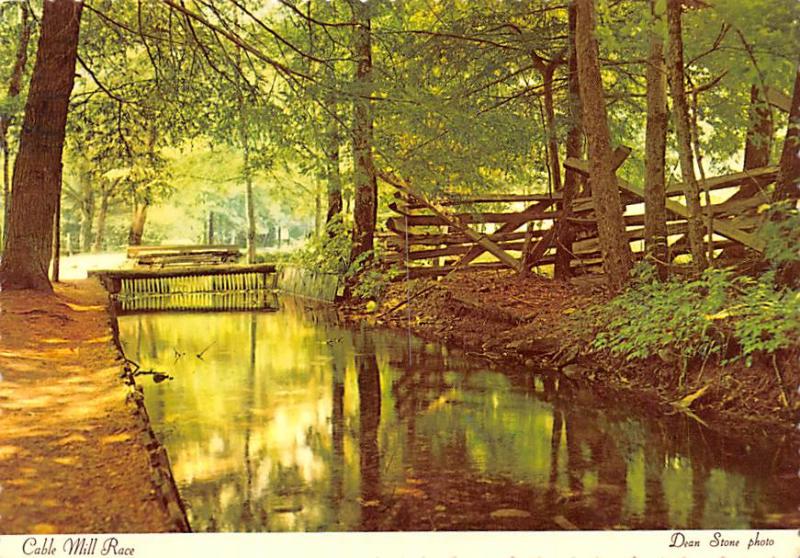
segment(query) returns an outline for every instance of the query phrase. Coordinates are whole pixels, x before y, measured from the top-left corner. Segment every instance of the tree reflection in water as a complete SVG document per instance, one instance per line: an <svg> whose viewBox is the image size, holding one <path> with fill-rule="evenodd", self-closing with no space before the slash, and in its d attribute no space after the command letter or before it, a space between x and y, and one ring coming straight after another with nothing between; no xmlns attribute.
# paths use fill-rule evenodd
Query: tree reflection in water
<svg viewBox="0 0 800 558"><path fill-rule="evenodd" d="M592 393L549 374L520 370L492 371L452 350L387 331L355 331L336 325L334 315L288 303L277 313L179 314L130 315L119 318L120 334L129 356L144 367L168 371L176 380L159 384L144 383L146 403L157 432L167 448L194 530L246 531L492 529L711 528L797 526L798 484L792 461L797 449L787 441L726 439L681 416L649 418L622 403L600 401ZM210 345L202 360L194 356Z"/></svg>
<svg viewBox="0 0 800 558"><path fill-rule="evenodd" d="M362 507L361 530L372 531L378 528L380 519L381 493L380 481L381 473L380 454L378 442L378 431L381 415L381 396L380 375L372 339L368 334L359 333L354 336L355 362L357 377L359 400L359 457L361 484L360 502Z"/></svg>

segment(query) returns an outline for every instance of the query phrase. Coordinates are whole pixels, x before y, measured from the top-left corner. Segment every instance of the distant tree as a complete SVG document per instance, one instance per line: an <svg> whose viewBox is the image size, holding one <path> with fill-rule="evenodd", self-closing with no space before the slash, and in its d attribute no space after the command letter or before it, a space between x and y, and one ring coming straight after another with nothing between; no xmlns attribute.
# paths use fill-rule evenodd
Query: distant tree
<svg viewBox="0 0 800 558"><path fill-rule="evenodd" d="M74 81L80 22L83 3L72 0L43 1L43 14L37 52L26 105L18 155L15 161L12 188L13 194L3 260L0 266L0 286L4 289L31 289L51 291L52 287L48 278L48 269L51 261L54 218L61 193L62 155L69 101Z"/></svg>

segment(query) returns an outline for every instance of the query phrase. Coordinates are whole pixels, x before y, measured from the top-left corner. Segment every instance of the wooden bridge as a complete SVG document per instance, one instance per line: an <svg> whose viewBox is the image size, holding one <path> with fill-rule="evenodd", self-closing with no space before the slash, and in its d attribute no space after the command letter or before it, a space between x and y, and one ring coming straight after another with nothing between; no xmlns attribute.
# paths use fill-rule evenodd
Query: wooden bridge
<svg viewBox="0 0 800 558"><path fill-rule="evenodd" d="M405 265L410 278L443 275L456 270L463 271L508 268L518 270L555 263L556 223L565 216L561 194L519 194L464 196L451 194L429 199L398 177L382 172L381 178L396 188L395 201L389 206L396 215L386 221L387 232L383 237L387 254L384 260L393 265ZM713 250L720 250L735 244L760 252L764 244L754 233L761 222L759 207L770 201L763 193L765 187L776 180L778 168L769 166L698 181L701 191L715 192L715 197L722 200L711 203L711 221ZM600 271L602 263L594 206L591 197L580 197L572 201L567 220L575 233L573 245L565 247L571 257L570 267L576 274ZM684 195L683 183L673 183L666 187L667 228L671 263L678 256L690 252L686 238L688 209L677 199ZM643 256L644 221L643 189L618 178L628 239L635 257ZM589 173L588 161L566 159L564 166L587 177ZM615 168L620 166L631 150L619 147L615 153ZM703 206L704 222L709 208Z"/></svg>

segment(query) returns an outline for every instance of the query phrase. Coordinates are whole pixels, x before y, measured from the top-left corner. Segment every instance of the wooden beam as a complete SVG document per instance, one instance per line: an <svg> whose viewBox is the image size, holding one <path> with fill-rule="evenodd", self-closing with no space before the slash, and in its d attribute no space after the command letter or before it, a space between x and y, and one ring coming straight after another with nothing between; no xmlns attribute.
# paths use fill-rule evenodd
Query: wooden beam
<svg viewBox="0 0 800 558"><path fill-rule="evenodd" d="M473 196L460 196L457 194L446 195L431 202L441 206L449 206L466 205L484 203L512 203L516 202L561 201L561 195L555 192L552 196L548 194L532 194L528 195L520 194L481 195ZM404 209L411 210L425 208L424 204L412 202L407 202Z"/></svg>
<svg viewBox="0 0 800 558"><path fill-rule="evenodd" d="M769 166L733 173L699 181L701 190L708 189L712 191L736 186L747 180L755 180L763 184L768 184L776 179L778 170L778 166ZM569 158L564 161L564 165L569 168L586 176L589 176L589 166L588 161L573 158ZM670 183L665 190L668 197L676 197L684 194L683 183ZM591 201L587 198L583 198L577 201L585 203ZM588 209L584 207L581 209Z"/></svg>
<svg viewBox="0 0 800 558"><path fill-rule="evenodd" d="M712 219L712 229L715 233L740 243L757 251L762 252L764 248L764 244L762 240L751 234L747 233L731 224L730 222L717 219ZM671 199L666 199L666 209L671 212L683 218L688 218L689 215L687 207ZM641 197L645 196L642 188L629 183L622 179L618 178L617 181L620 187Z"/></svg>
<svg viewBox="0 0 800 558"><path fill-rule="evenodd" d="M475 272L507 269L506 265L500 262L481 262L463 266L459 266L458 264L435 267L430 266L410 267L407 268L409 278L412 279L426 277L433 277L446 275L457 269L460 272ZM538 265L553 264L553 256L547 256L540 261ZM398 276L398 280L404 280L406 275Z"/></svg>
<svg viewBox="0 0 800 558"><path fill-rule="evenodd" d="M467 252L474 244L462 244L460 245L455 245L438 248L410 251L406 254L405 250L400 250L392 252L400 259L407 259L410 261L435 258L443 256L454 256L461 255ZM518 251L522 250L524 246L524 242L520 241L514 242L498 243L498 246L504 250Z"/></svg>
<svg viewBox="0 0 800 558"><path fill-rule="evenodd" d="M529 254L523 254L522 259L525 273L533 267L538 265L539 260L541 260L545 253L553 244L558 228L555 226L550 228L544 236L538 241Z"/></svg>
<svg viewBox="0 0 800 558"><path fill-rule="evenodd" d="M212 252L216 253L221 252L240 252L240 248L235 245L142 245L138 246L129 246L126 253L131 256L154 253L200 253Z"/></svg>
<svg viewBox="0 0 800 558"><path fill-rule="evenodd" d="M559 215L558 211L548 211L544 209L556 201L546 201L544 206L537 204L531 206L522 212L496 212L474 213L460 213L450 214L444 219L440 214L428 215L418 215L406 213L396 204L390 204L390 209L402 216L389 218L401 221L409 226L437 226L450 225L447 219L456 220L464 225L469 224L492 223L508 223L518 221L521 215L525 222L532 220L555 220Z"/></svg>
<svg viewBox="0 0 800 558"><path fill-rule="evenodd" d="M387 238L387 244L403 248L408 244L408 246L430 246L453 245L475 245L466 235L456 233L452 234L409 234L407 240L404 233L398 232ZM489 239L498 243L516 240L521 240L525 238L527 233L523 231L510 233L494 233L487 235ZM542 237L547 230L538 229L531 232L533 237Z"/></svg>
<svg viewBox="0 0 800 558"><path fill-rule="evenodd" d="M704 181L702 180L698 181L701 191L706 190L717 190L736 186L745 181L751 180L755 180L763 184L768 184L777 178L778 166L767 166L710 178ZM667 186L666 191L668 197L681 195L685 192L683 183L672 183Z"/></svg>
<svg viewBox="0 0 800 558"><path fill-rule="evenodd" d="M790 96L779 89L769 86L765 87L766 99L768 103L785 113L790 113L792 101Z"/></svg>

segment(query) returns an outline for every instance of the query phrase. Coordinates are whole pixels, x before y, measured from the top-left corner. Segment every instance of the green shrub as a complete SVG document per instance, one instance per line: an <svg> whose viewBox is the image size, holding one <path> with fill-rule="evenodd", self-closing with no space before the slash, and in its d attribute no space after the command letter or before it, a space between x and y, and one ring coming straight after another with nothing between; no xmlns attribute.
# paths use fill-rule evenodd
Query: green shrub
<svg viewBox="0 0 800 558"><path fill-rule="evenodd" d="M350 266L344 278L353 284L352 293L354 297L364 300L372 300L377 301L381 299L392 280L403 272L399 270L382 268L379 264L380 258L378 252L372 250L361 254Z"/></svg>
<svg viewBox="0 0 800 558"><path fill-rule="evenodd" d="M325 234L311 240L301 249L292 255L292 261L300 266L325 272L343 274L346 281L353 286L351 291L353 296L365 300L378 300L382 297L395 274L395 270L385 270L375 263L380 260L379 254L373 250L363 253L351 263L349 262L352 248L352 235L350 229L338 215L326 228Z"/></svg>
<svg viewBox="0 0 800 558"><path fill-rule="evenodd" d="M764 257L769 263L774 270L782 265L797 262L800 258L800 212L793 203L781 202L770 206L766 211L766 217L757 234L765 241Z"/></svg>
<svg viewBox="0 0 800 558"><path fill-rule="evenodd" d="M735 341L741 349L734 359L743 358L749 363L755 352L771 353L795 345L800 337L800 292L776 289L772 271L757 279L734 276L730 269L708 269L697 279L685 281L680 279L659 282L652 267L643 263L637 267L631 284L624 292L604 305L595 306L575 316L577 320L590 324L595 335L591 344L594 349L604 350L630 361L665 353L681 356L684 362L693 357L706 357L722 353L729 339Z"/></svg>
<svg viewBox="0 0 800 558"><path fill-rule="evenodd" d="M292 256L294 263L310 269L330 273L345 273L348 268L352 244L351 232L346 223L342 220L341 215L337 215L326 227L325 231L321 236L313 238Z"/></svg>

